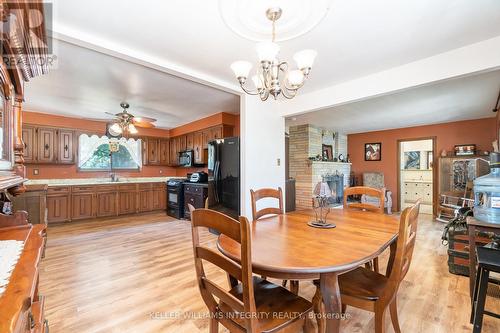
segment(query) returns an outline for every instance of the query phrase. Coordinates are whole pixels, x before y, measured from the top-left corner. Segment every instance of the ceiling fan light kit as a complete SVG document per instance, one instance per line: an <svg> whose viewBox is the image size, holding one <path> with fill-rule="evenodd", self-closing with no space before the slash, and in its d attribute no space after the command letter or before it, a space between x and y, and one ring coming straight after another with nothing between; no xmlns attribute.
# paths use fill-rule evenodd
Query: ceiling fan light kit
<svg viewBox="0 0 500 333"><path fill-rule="evenodd" d="M112 125L108 127L108 131L111 137L116 137L120 136L124 134L130 134L134 135L139 133L136 127L152 128L155 125L151 123L156 121L156 119L145 117L136 117L128 112L127 109L131 106L127 103L123 102L119 104L123 109L123 111L114 115L116 118Z"/></svg>
<svg viewBox="0 0 500 333"><path fill-rule="evenodd" d="M266 101L271 94L275 100L281 95L288 99L295 97L298 91L305 83L309 75L315 60L317 52L311 49L307 49L297 52L293 57L298 69L292 69L288 62L279 60L280 46L275 42L276 38L276 21L282 16L283 12L280 7L270 7L265 12L267 19L272 22L272 40L260 42L256 46L257 57L259 61L257 68L257 73L251 77L254 88L249 88L247 85L249 74L252 68L252 64L247 61L236 61L232 63L230 67L244 92L250 95L258 95L262 101Z"/></svg>

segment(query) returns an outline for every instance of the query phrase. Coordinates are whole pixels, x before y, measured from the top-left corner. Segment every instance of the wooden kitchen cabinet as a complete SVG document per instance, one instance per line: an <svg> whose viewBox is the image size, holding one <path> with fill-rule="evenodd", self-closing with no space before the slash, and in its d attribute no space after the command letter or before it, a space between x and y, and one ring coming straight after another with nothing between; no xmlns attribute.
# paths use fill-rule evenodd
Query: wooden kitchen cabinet
<svg viewBox="0 0 500 333"><path fill-rule="evenodd" d="M94 206L94 193L73 193L71 202L72 206L72 212L71 219L73 220L86 219L91 218L95 216L94 211L95 211Z"/></svg>
<svg viewBox="0 0 500 333"><path fill-rule="evenodd" d="M114 216L118 214L117 207L117 191L111 192L96 193L96 216L99 217Z"/></svg>
<svg viewBox="0 0 500 333"><path fill-rule="evenodd" d="M157 184L153 184L152 199L152 210L165 210L167 205L166 200L167 200L166 195L166 185L163 183L155 183Z"/></svg>
<svg viewBox="0 0 500 333"><path fill-rule="evenodd" d="M152 185L151 183L147 183L145 184L139 184L138 187L138 211L140 212L144 212L151 211L152 209L152 201L153 197L152 192Z"/></svg>
<svg viewBox="0 0 500 333"><path fill-rule="evenodd" d="M63 164L74 164L75 162L74 136L74 131L68 130L57 130L58 151L58 155L57 162Z"/></svg>
<svg viewBox="0 0 500 333"><path fill-rule="evenodd" d="M34 163L35 161L35 148L36 150L35 141L35 131L36 131L35 127L27 126L26 126L22 128L22 138L24 145L24 159L25 163Z"/></svg>
<svg viewBox="0 0 500 333"><path fill-rule="evenodd" d="M178 147L178 152L182 152L186 150L187 148L187 136L185 135L183 135L176 138L178 141L177 145Z"/></svg>
<svg viewBox="0 0 500 333"><path fill-rule="evenodd" d="M172 138L169 143L170 151L170 166L177 166L178 164L178 151L179 153L178 146L178 141L176 138Z"/></svg>
<svg viewBox="0 0 500 333"><path fill-rule="evenodd" d="M159 139L155 138L148 138L147 141L147 149L148 161L148 165L159 165L160 163L160 154L159 143Z"/></svg>
<svg viewBox="0 0 500 333"><path fill-rule="evenodd" d="M203 134L205 134L201 131L194 133L194 145L193 149L194 155L194 162L197 164L205 164L206 162L204 156L205 156L204 149L208 147L207 146L203 144Z"/></svg>
<svg viewBox="0 0 500 333"><path fill-rule="evenodd" d="M48 128L37 128L36 130L37 134L36 138L37 146L37 154L36 163L56 163L56 130Z"/></svg>
<svg viewBox="0 0 500 333"><path fill-rule="evenodd" d="M47 209L47 222L50 223L61 222L65 222L70 220L70 193L64 193L58 194L48 194L46 199ZM50 187L48 191L51 191Z"/></svg>
<svg viewBox="0 0 500 333"><path fill-rule="evenodd" d="M222 126L219 126L211 128L210 133L211 133L210 136L212 140L219 139L223 138L223 130Z"/></svg>
<svg viewBox="0 0 500 333"><path fill-rule="evenodd" d="M167 139L160 139L159 143L160 161L160 165L161 165L165 166L170 165L170 149L169 140Z"/></svg>
<svg viewBox="0 0 500 333"><path fill-rule="evenodd" d="M127 185L120 188L118 194L118 213L119 215L135 213L137 212L137 192L134 185ZM130 188L133 186L135 188Z"/></svg>
<svg viewBox="0 0 500 333"><path fill-rule="evenodd" d="M193 150L194 148L194 133L188 133L186 136L186 150Z"/></svg>

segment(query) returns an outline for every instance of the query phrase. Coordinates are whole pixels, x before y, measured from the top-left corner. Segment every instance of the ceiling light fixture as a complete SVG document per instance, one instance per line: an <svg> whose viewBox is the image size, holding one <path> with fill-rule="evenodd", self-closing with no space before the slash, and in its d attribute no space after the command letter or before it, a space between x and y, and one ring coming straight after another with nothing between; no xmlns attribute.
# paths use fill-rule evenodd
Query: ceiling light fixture
<svg viewBox="0 0 500 333"><path fill-rule="evenodd" d="M309 74L317 54L315 50L308 49L297 52L293 57L296 63L298 69L292 70L286 61L279 62L278 55L280 49L279 45L275 43L276 27L276 21L282 16L282 9L278 7L267 8L266 14L267 18L272 22L272 41L268 41L259 43L256 48L258 57L260 63L257 69L257 73L251 77L256 90L249 89L245 86L250 71L252 67L252 63L245 61L237 61L231 64L231 68L244 92L250 95L258 95L264 102L271 95L276 99L281 93L285 98L290 99L296 96L297 92L304 84Z"/></svg>

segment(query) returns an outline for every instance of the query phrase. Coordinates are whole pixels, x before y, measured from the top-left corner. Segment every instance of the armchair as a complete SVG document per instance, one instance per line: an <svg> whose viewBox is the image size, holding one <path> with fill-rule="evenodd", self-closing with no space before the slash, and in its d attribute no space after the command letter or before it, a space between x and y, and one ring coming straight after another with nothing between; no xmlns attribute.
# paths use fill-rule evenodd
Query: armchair
<svg viewBox="0 0 500 333"><path fill-rule="evenodd" d="M387 190L385 186L384 174L377 172L368 172L363 174L363 186L366 186L379 189L386 189L385 196L385 202L384 206L387 210L387 214L392 214L392 191ZM378 205L379 201L378 198L365 195L361 196L361 203L367 203L375 205Z"/></svg>

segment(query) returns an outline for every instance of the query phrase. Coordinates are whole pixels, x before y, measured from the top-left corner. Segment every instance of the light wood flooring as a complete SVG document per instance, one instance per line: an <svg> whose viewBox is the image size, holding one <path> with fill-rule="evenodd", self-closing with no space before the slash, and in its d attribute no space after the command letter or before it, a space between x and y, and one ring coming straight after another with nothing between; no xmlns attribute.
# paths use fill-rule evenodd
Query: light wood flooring
<svg viewBox="0 0 500 333"><path fill-rule="evenodd" d="M188 222L175 220L160 213L81 222L49 227L46 255L42 262L40 277L40 293L46 297L46 316L49 321L51 333L110 332L164 332L187 333L208 332L207 321L204 317L206 309L196 286L192 255L190 227ZM419 333L446 332L470 332L469 311L468 278L448 273L446 248L440 241L443 225L423 216L420 220L416 247L411 268L400 289L398 301L401 327L403 332ZM374 321L371 313L348 307L349 319L342 322L341 332L374 332ZM486 316L482 333L500 333L500 321ZM300 294L310 299L315 291L311 283L303 280L300 284ZM225 275L214 267L207 273L216 275L221 284L225 284ZM500 313L500 301L489 301L488 308ZM215 237L207 233L202 236L203 242L214 243ZM389 315L386 319L387 332L393 332ZM386 262L386 253L381 261Z"/></svg>

